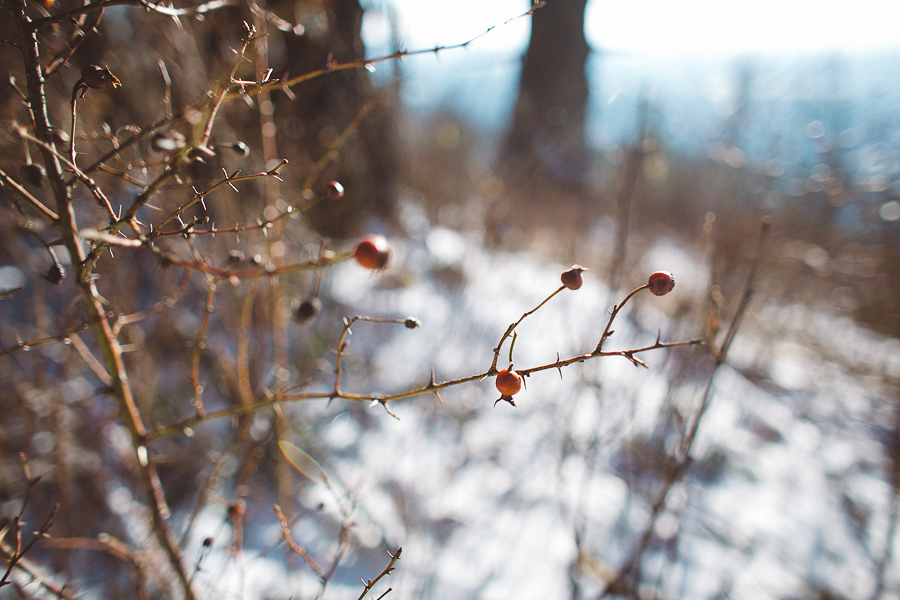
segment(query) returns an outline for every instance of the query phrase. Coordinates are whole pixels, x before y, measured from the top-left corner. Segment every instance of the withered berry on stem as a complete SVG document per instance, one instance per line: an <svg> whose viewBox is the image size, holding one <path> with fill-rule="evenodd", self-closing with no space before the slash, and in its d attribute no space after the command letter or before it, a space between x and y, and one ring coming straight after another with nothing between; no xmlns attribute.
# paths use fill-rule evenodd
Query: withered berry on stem
<svg viewBox="0 0 900 600"><path fill-rule="evenodd" d="M567 288L571 290L576 290L583 286L583 279L582 272L589 270L580 265L576 264L566 271L561 274L561 283Z"/></svg>
<svg viewBox="0 0 900 600"><path fill-rule="evenodd" d="M386 267L390 259L390 254L391 250L390 245L385 237L375 234L367 234L361 238L354 250L354 258L359 265L370 270L380 270Z"/></svg>
<svg viewBox="0 0 900 600"><path fill-rule="evenodd" d="M101 67L97 65L88 65L81 71L81 81L90 88L97 89L102 89L111 83L115 88L122 84L109 70L107 67Z"/></svg>
<svg viewBox="0 0 900 600"><path fill-rule="evenodd" d="M316 317L321 311L322 307L322 303L320 299L316 297L310 297L301 302L294 311L293 316L294 320L300 323L304 323Z"/></svg>
<svg viewBox="0 0 900 600"><path fill-rule="evenodd" d="M27 163L22 166L20 171L22 179L27 183L35 187L41 187L47 182L47 175L45 169L40 165L32 163Z"/></svg>
<svg viewBox="0 0 900 600"><path fill-rule="evenodd" d="M655 296L662 296L667 294L674 288L675 284L674 276L670 273L665 271L658 271L651 274L648 279L648 288Z"/></svg>
<svg viewBox="0 0 900 600"><path fill-rule="evenodd" d="M58 285L62 282L66 275L65 269L58 263L54 263L48 270L44 277L49 282L54 285Z"/></svg>

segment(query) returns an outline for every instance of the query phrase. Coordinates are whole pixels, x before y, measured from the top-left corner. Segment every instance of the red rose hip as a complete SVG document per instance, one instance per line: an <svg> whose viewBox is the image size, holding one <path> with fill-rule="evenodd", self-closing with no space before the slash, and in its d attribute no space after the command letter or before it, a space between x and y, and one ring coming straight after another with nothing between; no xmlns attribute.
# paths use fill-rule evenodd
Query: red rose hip
<svg viewBox="0 0 900 600"><path fill-rule="evenodd" d="M562 285L571 290L576 290L583 286L583 279L582 272L589 270L580 265L576 264L566 271L562 273L561 278Z"/></svg>
<svg viewBox="0 0 900 600"><path fill-rule="evenodd" d="M503 397L509 397L519 392L522 387L522 380L520 375L514 371L505 369L500 371L499 371L496 377L496 386Z"/></svg>
<svg viewBox="0 0 900 600"><path fill-rule="evenodd" d="M655 296L662 296L667 294L674 288L675 284L674 276L670 273L665 271L658 271L651 274L648 279L648 288Z"/></svg>
<svg viewBox="0 0 900 600"><path fill-rule="evenodd" d="M386 267L390 259L390 246L386 238L380 235L374 234L367 234L361 238L354 250L354 257L358 264L367 269L374 270L380 270Z"/></svg>

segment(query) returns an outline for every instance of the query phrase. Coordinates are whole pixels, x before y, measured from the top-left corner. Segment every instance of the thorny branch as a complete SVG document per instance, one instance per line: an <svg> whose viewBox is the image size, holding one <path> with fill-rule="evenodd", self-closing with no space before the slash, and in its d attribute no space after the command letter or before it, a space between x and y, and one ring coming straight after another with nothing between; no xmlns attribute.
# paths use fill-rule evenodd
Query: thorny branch
<svg viewBox="0 0 900 600"><path fill-rule="evenodd" d="M363 581L365 586L363 591L360 595L357 600L362 600L369 591L384 577L389 575L394 569L394 565L399 559L403 548L398 548L394 554L389 553L391 560L385 569L373 580ZM391 588L387 588L389 589L378 598L383 598L387 593L391 591Z"/></svg>
<svg viewBox="0 0 900 600"><path fill-rule="evenodd" d="M166 520L168 512L157 472L148 455L143 438L146 431L132 391L123 359L121 346L113 333L92 272L93 263L86 264L84 251L80 240L71 192L65 181L58 153L54 152L52 129L45 92L36 27L29 16L25 0L9 0L6 4L12 15L18 29L21 54L27 83L27 92L36 139L43 142L40 146L57 209L59 233L63 243L67 247L76 270L75 281L89 316L88 321L93 324L110 380L112 394L118 402L120 416L129 430L134 455L138 460L142 483L149 499L148 503L152 514L152 529L181 585L186 599L193 600L195 596L182 560L181 550L173 536Z"/></svg>
<svg viewBox="0 0 900 600"><path fill-rule="evenodd" d="M20 454L25 475L28 485L18 513L12 521L12 531L14 539L14 545L8 552L4 544L2 549L3 558L7 563L7 568L0 580L0 588L10 584L8 580L12 572L28 552L33 548L35 544L47 534L52 526L54 517L60 505L55 505L39 530L34 532L34 536L28 543L23 546L22 534L23 518L31 497L32 490L39 480L30 476L28 464L24 454ZM0 543L1 545L9 528L4 528L0 533Z"/></svg>
<svg viewBox="0 0 900 600"><path fill-rule="evenodd" d="M291 533L287 518L279 505L275 504L273 507L280 520L280 526L285 540L291 550L303 558L310 567L317 575L321 579L325 579L325 573L319 565L309 554L304 548L295 541Z"/></svg>
<svg viewBox="0 0 900 600"><path fill-rule="evenodd" d="M463 377L440 382L435 380L433 372L428 382L422 386L391 394L361 394L344 391L342 387L343 362L352 332L352 326L358 321L401 324L414 329L419 321L411 317L404 319L376 318L358 315L346 318L335 348L334 380L330 390L294 392L264 390L260 398L252 402L193 415L166 426L161 426L145 435L147 440L173 435L208 420L233 417L251 413L283 403L321 399L339 399L380 404L392 416L397 417L387 406L391 402L427 394L435 394L442 403L439 393L443 389L471 382L480 381L497 374L496 363L500 347L513 331L525 318L546 304L548 300L564 288L557 290L535 308L527 312L507 329L494 351L494 361L487 371ZM516 373L525 377L537 372L562 368L570 365L605 356L621 356L638 366L648 366L634 355L658 349L701 344L704 340L694 339L671 342L662 342L659 333L654 343L646 346L626 350L606 351L601 350L602 343L591 352L524 369L516 369ZM644 285L631 292L611 313L603 334L607 340L612 334L611 325L627 301L648 286Z"/></svg>

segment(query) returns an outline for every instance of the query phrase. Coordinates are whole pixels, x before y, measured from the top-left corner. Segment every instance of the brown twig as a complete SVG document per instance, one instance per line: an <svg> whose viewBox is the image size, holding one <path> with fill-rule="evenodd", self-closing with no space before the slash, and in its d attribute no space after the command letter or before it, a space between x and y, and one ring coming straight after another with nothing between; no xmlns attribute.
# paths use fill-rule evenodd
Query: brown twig
<svg viewBox="0 0 900 600"><path fill-rule="evenodd" d="M23 463L26 469L26 476L29 480L27 489L18 514L13 520L12 530L15 538L15 544L8 556L4 556L7 563L7 568L0 580L0 589L10 583L8 580L13 570L27 553L33 548L35 544L47 534L53 525L53 519L59 507L58 503L53 507L39 530L34 533L34 537L23 547L22 534L23 517L31 496L32 490L39 480L28 478L27 464L23 459Z"/></svg>
<svg viewBox="0 0 900 600"><path fill-rule="evenodd" d="M164 5L147 2L143 0L100 0L72 10L55 15L35 20L29 25L32 31L59 23L69 21L84 14L101 10L107 7L125 5L136 6L168 16L173 17L204 14L236 3L232 0L214 0L194 7L184 8L176 8L170 5Z"/></svg>
<svg viewBox="0 0 900 600"><path fill-rule="evenodd" d="M394 565L399 560L402 550L401 546L394 554L388 553L391 559L387 566L375 579L363 580L364 585L364 589L357 600L362 600L369 591L384 577L389 575L394 569ZM391 587L379 597L379 598L383 598L387 593L391 591Z"/></svg>
<svg viewBox="0 0 900 600"><path fill-rule="evenodd" d="M38 200L20 184L2 170L0 170L0 182L14 192L17 197L25 202L30 206L44 219L53 222L58 220L58 215Z"/></svg>
<svg viewBox="0 0 900 600"><path fill-rule="evenodd" d="M351 401L372 402L381 404L387 412L396 418L395 414L389 410L388 403L425 394L439 394L439 390L475 381L481 381L496 374L496 360L499 350L495 350L495 362L487 371L455 379L439 382L435 380L433 372L429 381L423 386L391 394L361 394L345 392L342 388L343 362L353 324L359 321L406 324L410 319L373 318L358 315L344 319L344 326L337 342L335 352L334 383L329 391L277 392L265 391L261 398L251 403L210 411L202 417L195 415L147 433L147 439L169 436L204 421L247 414L270 407L274 404L321 399L342 399ZM701 338L672 342L661 342L658 334L656 341L650 345L627 350L611 351L598 350L526 369L517 369L516 372L523 376L542 371L556 369L604 356L622 356L638 366L647 366L635 354L666 348L702 344ZM557 290L536 308L528 312L506 331L510 332L526 316L534 312L561 290ZM610 326L618 311L614 309L605 331L608 338L611 334ZM617 308L622 307L628 299L647 286L642 286L630 294ZM505 333L501 343L509 336Z"/></svg>
<svg viewBox="0 0 900 600"><path fill-rule="evenodd" d="M278 178L278 172L288 164L288 160L282 160L279 164L272 169L267 171L249 175L240 175L240 172L236 172L231 175L226 174L225 178L211 186L211 187L201 192L196 192L194 197L165 218L157 225L153 229L147 236L150 239L163 235L162 228L183 215L186 210L198 203L204 202L207 196L220 189L227 186L233 188L234 183L253 180L261 178L273 177Z"/></svg>
<svg viewBox="0 0 900 600"><path fill-rule="evenodd" d="M0 357L6 356L14 353L18 351L26 351L34 347L51 343L58 342L64 343L73 336L84 331L90 327L90 323L82 323L61 333L31 340L23 340L19 339L15 345L0 351Z"/></svg>
<svg viewBox="0 0 900 600"><path fill-rule="evenodd" d="M566 288L565 286L560 286L534 308L526 312L515 322L510 325L501 337L497 345L493 350L494 358L491 367L488 371L488 376L497 373L497 366L499 359L500 352L504 342L513 334L515 330L522 321L545 305L551 299Z"/></svg>
<svg viewBox="0 0 900 600"><path fill-rule="evenodd" d="M618 314L627 302L634 296L641 291L649 287L645 284L635 289L627 295L623 301L617 305L614 305L606 325L594 353L600 353L605 342L613 333L611 327Z"/></svg>
<svg viewBox="0 0 900 600"><path fill-rule="evenodd" d="M319 565L309 554L306 550L293 539L286 516L283 514L280 505L276 504L272 506L280 520L280 524L283 535L286 542L293 552L301 556L317 575L320 579L324 579L325 574Z"/></svg>

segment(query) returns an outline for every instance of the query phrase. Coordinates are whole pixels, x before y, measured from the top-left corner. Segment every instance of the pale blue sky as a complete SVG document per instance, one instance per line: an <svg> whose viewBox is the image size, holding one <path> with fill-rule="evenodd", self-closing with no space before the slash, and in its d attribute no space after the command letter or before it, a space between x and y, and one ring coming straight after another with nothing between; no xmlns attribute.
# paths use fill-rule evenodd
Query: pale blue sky
<svg viewBox="0 0 900 600"><path fill-rule="evenodd" d="M900 48L900 0L755 0L751 2L712 0L591 0L588 8L586 32L591 45L612 51L654 56L661 55L716 56L753 53L770 55L843 51L862 52ZM394 6L405 47L411 49L462 42L527 10L531 3L525 0L372 0L375 6ZM529 28L526 18L496 29L477 42L476 48L521 48L527 43ZM375 18L368 25L370 35L383 28Z"/></svg>

